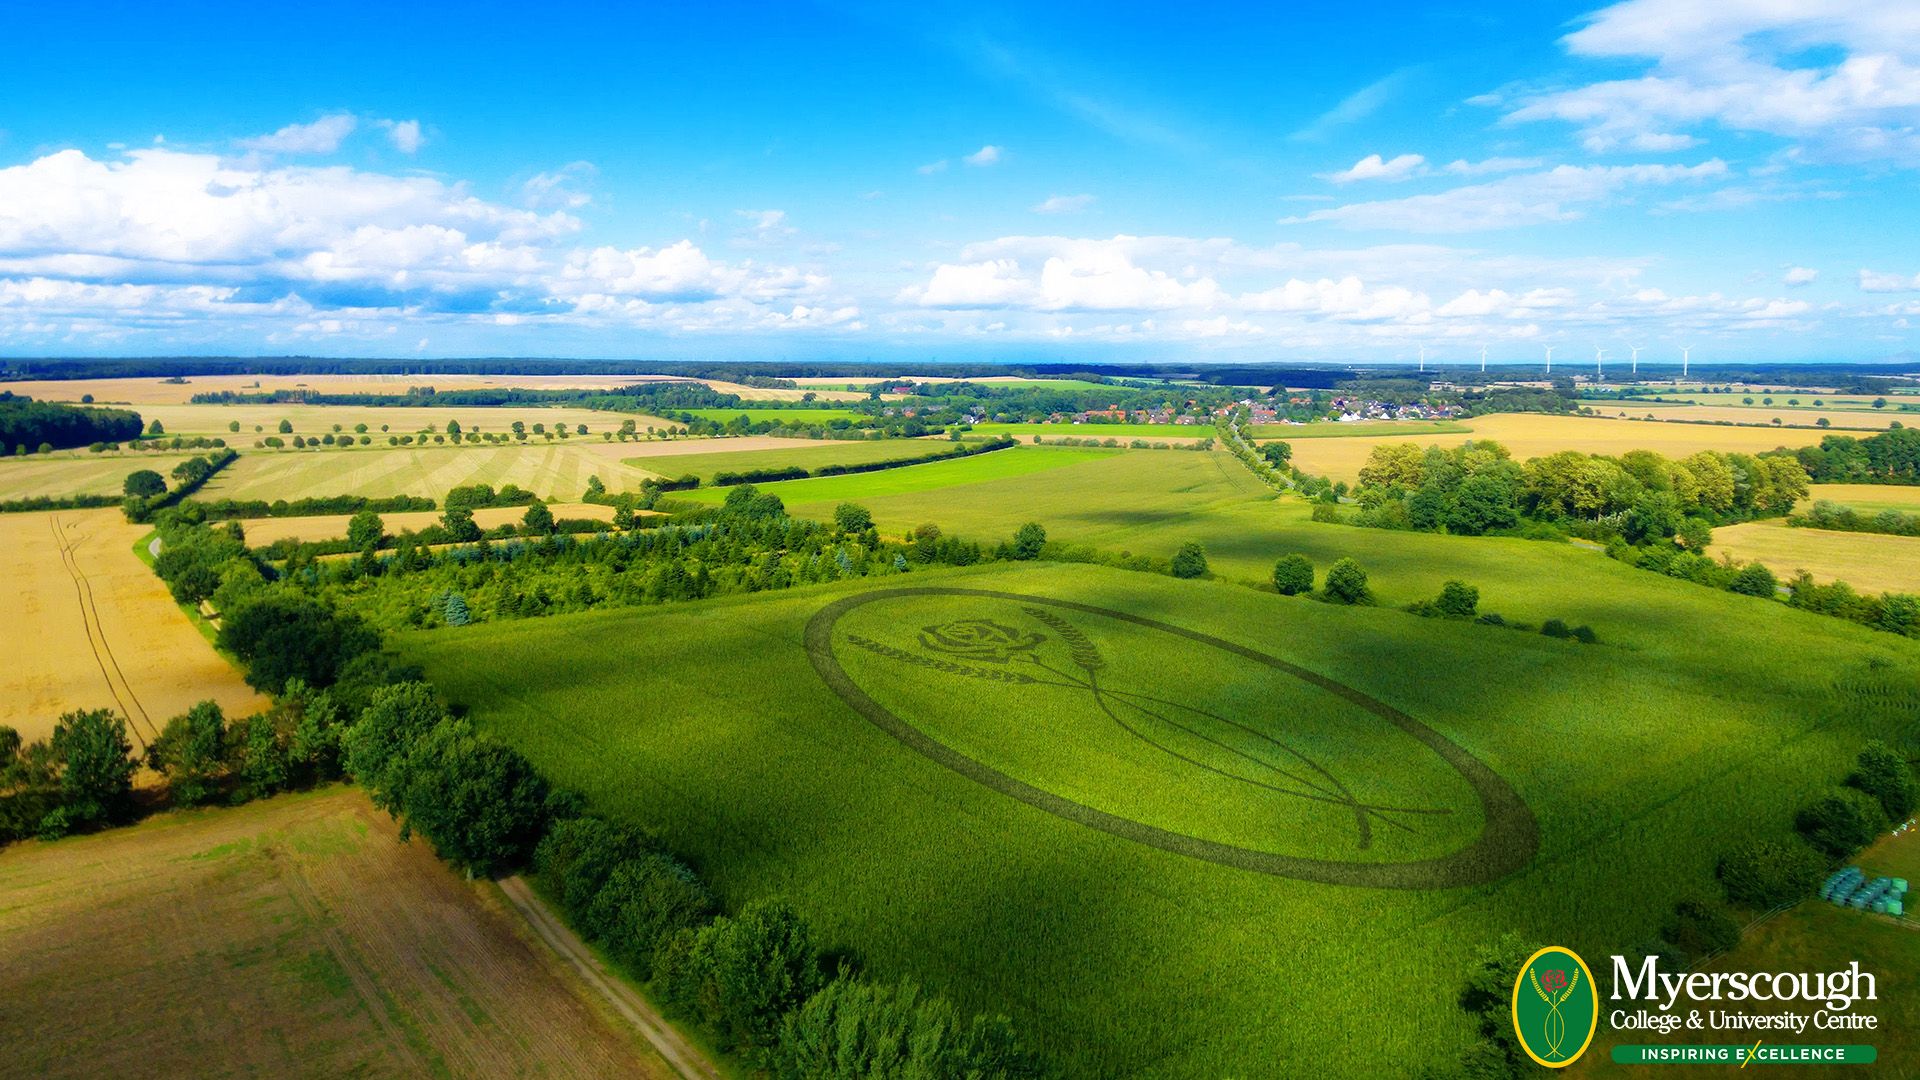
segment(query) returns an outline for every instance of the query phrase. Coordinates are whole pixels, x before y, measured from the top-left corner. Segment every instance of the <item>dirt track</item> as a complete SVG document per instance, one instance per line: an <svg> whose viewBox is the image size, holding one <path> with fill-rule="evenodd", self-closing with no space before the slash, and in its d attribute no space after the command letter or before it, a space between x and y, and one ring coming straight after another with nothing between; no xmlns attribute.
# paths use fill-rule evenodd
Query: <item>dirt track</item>
<svg viewBox="0 0 1920 1080"><path fill-rule="evenodd" d="M0 676L0 724L15 727L28 742L49 735L60 713L83 708L112 708L126 716L137 747L143 747L169 718L208 698L218 702L230 717L245 716L266 704L212 648L132 549L147 529L126 523L117 509L0 515L0 577L13 586L15 609L8 636L16 643Z"/></svg>
<svg viewBox="0 0 1920 1080"><path fill-rule="evenodd" d="M393 823L356 789L341 787L233 808L168 814L126 829L49 844L29 842L0 853L0 1003L0 1074L43 1077L158 1076L469 1076L668 1077L675 1075L627 1025L538 940L490 886L462 881L419 840L403 845Z"/></svg>

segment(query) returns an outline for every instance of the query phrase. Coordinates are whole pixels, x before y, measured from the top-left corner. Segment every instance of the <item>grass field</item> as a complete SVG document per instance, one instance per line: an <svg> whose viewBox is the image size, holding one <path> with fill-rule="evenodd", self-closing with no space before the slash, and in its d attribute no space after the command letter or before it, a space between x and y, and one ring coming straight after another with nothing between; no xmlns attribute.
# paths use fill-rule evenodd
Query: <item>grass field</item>
<svg viewBox="0 0 1920 1080"><path fill-rule="evenodd" d="M1920 647L1849 624L1657 577L1566 547L1434 537L1505 568L1493 608L1527 589L1534 603L1597 626L1603 645L1582 646L1509 630L1428 620L1385 608L1341 608L1218 584L1050 564L936 572L673 608L595 613L402 636L398 647L475 716L601 807L659 828L668 846L689 854L729 903L781 892L878 976L910 976L972 1008L1008 1008L1068 1075L1237 1076L1253 1062L1310 1060L1327 1076L1447 1059L1468 1035L1453 1001L1473 947L1507 929L1596 954L1649 936L1675 899L1712 889L1712 866L1729 837L1785 828L1793 808L1836 780L1865 737L1890 733L1885 690L1920 675ZM1347 533L1347 547L1375 567L1419 559L1420 549L1383 557L1404 535ZM1441 747L1467 754L1516 794L1537 826L1537 848L1513 808ZM1435 741L1408 744L1367 702L1404 713ZM897 585L1015 595L871 595ZM1279 552L1300 546L1284 518L1260 539ZM1406 867L1425 857L1455 864L1452 876ZM1366 1046L1366 1055L1327 1058L1327 1046ZM1619 889L1623 866L1654 888Z"/></svg>
<svg viewBox="0 0 1920 1080"><path fill-rule="evenodd" d="M1889 510L1906 513L1920 513L1920 485L1912 486L1868 484L1815 484L1810 487L1809 497L1797 508L1806 510L1814 501L1827 500L1867 513Z"/></svg>
<svg viewBox="0 0 1920 1080"><path fill-rule="evenodd" d="M821 424L837 419L861 419L865 414L846 409L832 408L747 408L728 409L697 409L677 410L702 418L725 423L745 414L753 422L772 421L786 423Z"/></svg>
<svg viewBox="0 0 1920 1080"><path fill-rule="evenodd" d="M165 476L181 461L194 455L190 453L110 453L95 455L85 450L0 459L0 501L43 496L62 496L86 494L121 494L126 476L139 469L151 469Z"/></svg>
<svg viewBox="0 0 1920 1080"><path fill-rule="evenodd" d="M1358 421L1349 423L1321 422L1304 425L1273 424L1248 427L1248 436L1255 439L1295 440L1300 439L1438 434L1466 432L1472 430L1467 424L1447 421Z"/></svg>
<svg viewBox="0 0 1920 1080"><path fill-rule="evenodd" d="M1097 439L1115 438L1125 441L1138 438L1150 441L1189 442L1213 439L1215 433L1210 425L1186 425L1131 423L1065 424L1043 423L982 423L971 428L972 435L987 437L1010 436L1026 440L1037 434L1047 440L1064 438Z"/></svg>
<svg viewBox="0 0 1920 1080"><path fill-rule="evenodd" d="M356 789L339 787L224 809L165 814L131 827L51 844L26 843L0 853L0 935L8 942L0 976L0 1036L7 1074L34 1077L195 1076L671 1077L671 1070L584 992L487 883L464 883L420 842L401 843L395 825Z"/></svg>
<svg viewBox="0 0 1920 1080"><path fill-rule="evenodd" d="M791 466L814 469L830 465L850 465L886 461L907 461L931 456L954 449L948 441L895 439L881 440L778 440L778 445L755 450L746 439L708 440L705 451L676 455L669 459L627 458L627 464L675 479L689 474L708 481L718 472L777 468Z"/></svg>
<svg viewBox="0 0 1920 1080"><path fill-rule="evenodd" d="M1566 450L1615 454L1642 448L1681 458L1701 450L1756 452L1769 449L1817 444L1825 432L1813 428L1765 429L1728 426L1652 423L1643 421L1530 414L1496 414L1465 421L1470 432L1420 436L1303 440L1296 446L1292 461L1305 472L1353 483L1375 444L1395 442L1447 446L1483 439L1500 442L1519 460Z"/></svg>
<svg viewBox="0 0 1920 1080"><path fill-rule="evenodd" d="M0 579L8 583L13 613L8 629L9 659L0 669L0 725L13 727L28 741L48 736L60 713L77 709L112 708L128 718L136 746L143 747L167 720L206 698L218 702L230 718L247 715L267 705L199 632L132 548L149 528L127 524L118 508L0 515Z"/></svg>
<svg viewBox="0 0 1920 1080"><path fill-rule="evenodd" d="M1077 447L1048 448L1028 446L1010 448L952 460L931 462L872 472L758 484L758 489L776 494L793 506L805 506L824 517L830 516L834 505L847 500L866 501L913 493L946 495L993 481L1047 474L1126 453L1114 449ZM703 488L673 494L673 498L718 503L725 498L728 488ZM924 517L912 522L890 521L888 527L897 535L933 517Z"/></svg>
<svg viewBox="0 0 1920 1080"><path fill-rule="evenodd" d="M1843 580L1860 591L1920 593L1920 537L1912 537L1791 527L1776 519L1715 528L1711 551L1742 561L1759 561L1784 578L1804 569L1820 581Z"/></svg>

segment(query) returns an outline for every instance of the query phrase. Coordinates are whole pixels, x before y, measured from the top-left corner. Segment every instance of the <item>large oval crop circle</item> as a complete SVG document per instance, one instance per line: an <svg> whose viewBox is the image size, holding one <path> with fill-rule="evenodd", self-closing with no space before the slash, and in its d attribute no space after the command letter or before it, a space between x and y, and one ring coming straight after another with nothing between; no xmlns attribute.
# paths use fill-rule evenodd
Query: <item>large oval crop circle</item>
<svg viewBox="0 0 1920 1080"><path fill-rule="evenodd" d="M1469 752L1414 718L1364 693L1277 657L1200 632L1127 612L1041 596L977 589L922 587L879 590L840 599L816 612L806 629L809 660L828 686L866 719L913 750L971 780L1056 816L1152 847L1238 869L1315 882L1384 888L1429 889L1460 887L1498 879L1526 864L1539 847L1536 819L1508 783ZM1073 793L1074 784L1030 782L987 760L991 753L956 748L962 740L938 737L880 700L901 693L861 686L839 652L855 648L864 663L894 664L947 703L1004 692L1045 694L1109 727L1099 729L1116 746L1221 787L1289 806L1303 805L1333 821L1350 817L1364 848L1373 830L1386 834L1451 810L1387 804L1355 794L1339 776L1369 762L1328 762L1326 739L1307 753L1290 744L1283 724L1260 730L1225 713L1168 699L1160 681L1134 679L1135 689L1114 688L1127 668L1107 653L1116 637L1188 651L1186 666L1199 666L1190 650L1198 646L1221 669L1240 663L1277 673L1338 700L1336 708L1414 746L1428 769L1442 771L1475 806L1481 824L1477 835L1446 851L1417 859L1325 858L1268 850L1166 827ZM890 624L885 639L848 630L871 604L961 597L997 605L965 617ZM1094 767L1112 758L1104 746L1086 751ZM1147 666L1162 681L1173 675ZM1103 638L1100 627L1120 628Z"/></svg>

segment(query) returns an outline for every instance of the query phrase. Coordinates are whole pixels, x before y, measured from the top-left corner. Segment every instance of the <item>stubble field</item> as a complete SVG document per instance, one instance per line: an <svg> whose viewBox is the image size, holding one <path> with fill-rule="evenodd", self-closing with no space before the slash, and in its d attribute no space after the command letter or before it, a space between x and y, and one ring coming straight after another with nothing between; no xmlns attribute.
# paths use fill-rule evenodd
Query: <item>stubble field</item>
<svg viewBox="0 0 1920 1080"><path fill-rule="evenodd" d="M1711 552L1743 562L1760 561L1784 579L1803 569L1824 583L1839 579L1866 593L1888 592L1920 593L1920 537L1790 527L1778 519L1740 524L1714 529Z"/></svg>
<svg viewBox="0 0 1920 1080"><path fill-rule="evenodd" d="M669 1077L674 1073L577 987L557 958L534 940L490 884L462 882L420 841L401 843L395 826L356 789L337 787L225 809L166 814L127 828L52 844L25 843L0 855L0 930L8 961L0 966L0 1039L8 1075L87 1078L104 1076Z"/></svg>

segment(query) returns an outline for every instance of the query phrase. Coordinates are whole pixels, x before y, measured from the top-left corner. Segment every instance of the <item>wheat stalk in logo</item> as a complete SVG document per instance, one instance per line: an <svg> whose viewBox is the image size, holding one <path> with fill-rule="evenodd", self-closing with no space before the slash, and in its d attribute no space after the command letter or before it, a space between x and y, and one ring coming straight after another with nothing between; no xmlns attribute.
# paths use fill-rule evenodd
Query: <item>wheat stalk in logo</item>
<svg viewBox="0 0 1920 1080"><path fill-rule="evenodd" d="M1557 1059L1565 1056L1562 1050L1567 1034L1566 1021L1559 1008L1573 994L1579 983L1580 970L1573 970L1570 981L1566 970L1529 968L1528 975L1534 990L1548 1006L1548 1012L1543 1021L1543 1030L1549 1056Z"/></svg>
<svg viewBox="0 0 1920 1080"><path fill-rule="evenodd" d="M1370 848L1375 823L1411 832L1404 815L1449 815L1448 809L1387 806L1363 802L1332 772L1297 749L1260 730L1197 707L1148 694L1114 688L1101 682L1109 662L1088 634L1054 611L1029 605L1021 610L1066 646L1070 670L1055 667L1042 658L1039 647L1050 637L977 617L923 627L917 635L922 649L942 656L923 655L852 634L849 643L881 656L949 674L1004 683L1055 686L1088 693L1101 711L1126 733L1189 765L1244 784L1302 800L1338 806L1353 814L1359 849ZM1248 751L1220 736L1219 728L1231 729L1266 751L1266 756ZM1252 766L1252 777L1196 757L1195 753L1227 755L1241 769ZM1194 739L1208 749L1187 751L1169 742ZM1016 669L1016 665L1045 674L1035 675Z"/></svg>

